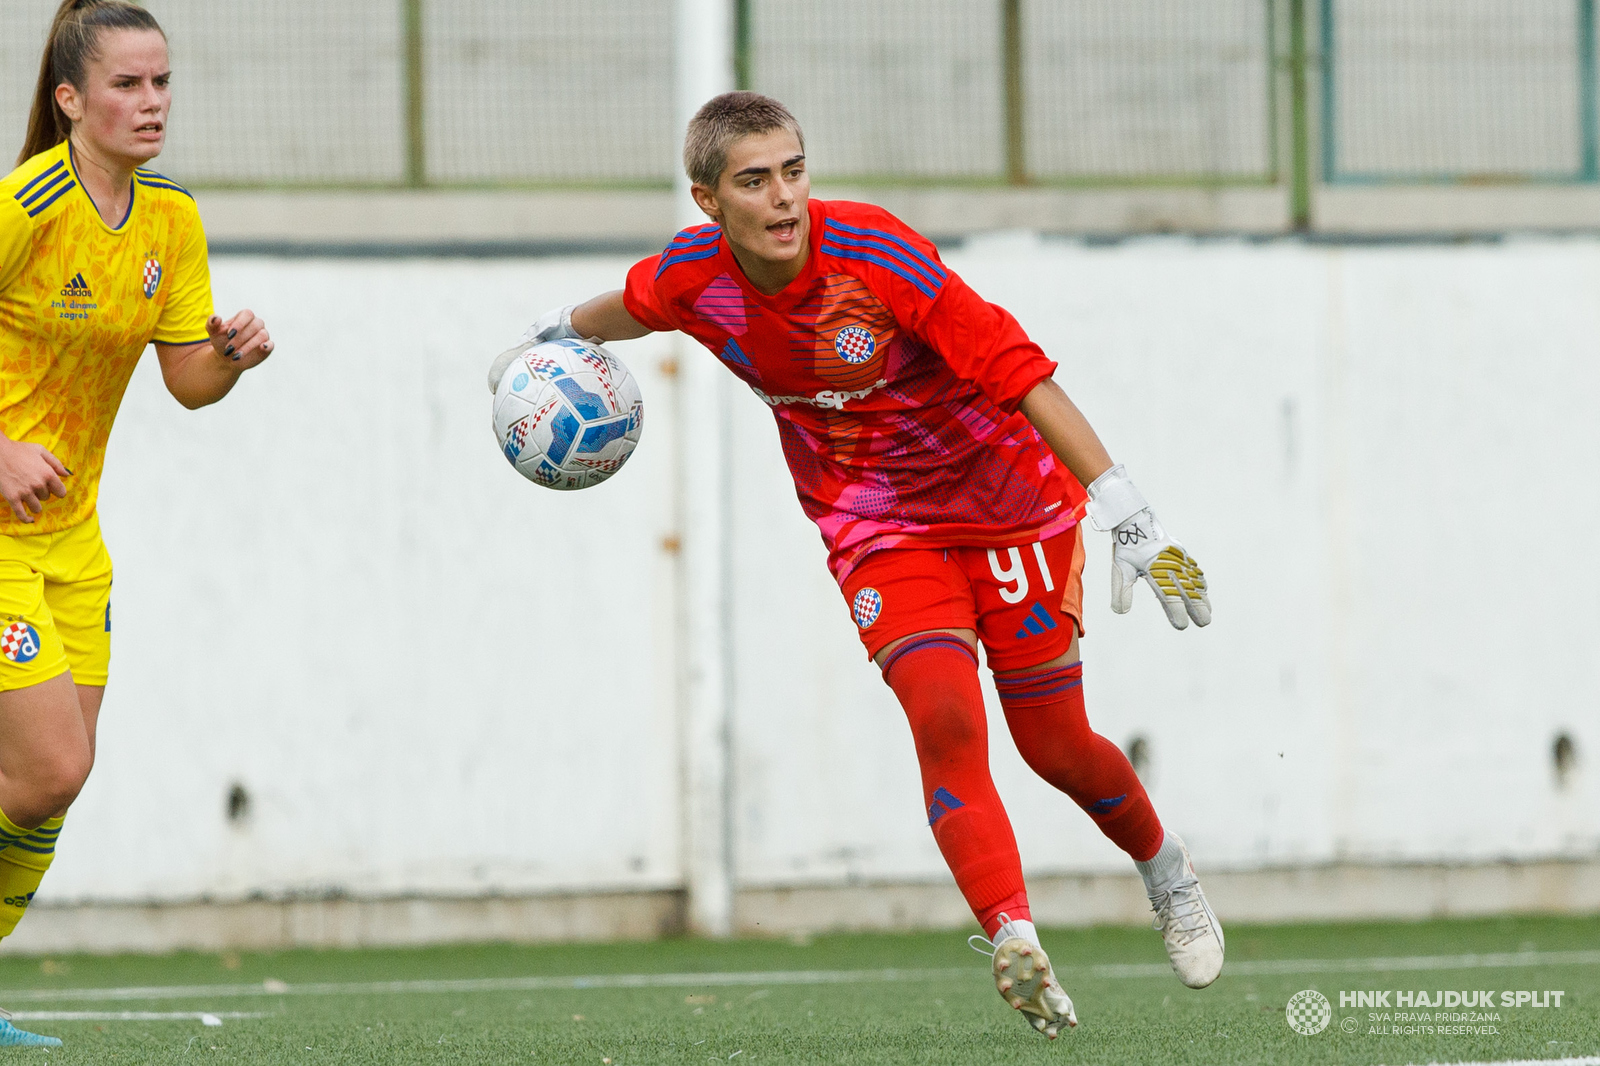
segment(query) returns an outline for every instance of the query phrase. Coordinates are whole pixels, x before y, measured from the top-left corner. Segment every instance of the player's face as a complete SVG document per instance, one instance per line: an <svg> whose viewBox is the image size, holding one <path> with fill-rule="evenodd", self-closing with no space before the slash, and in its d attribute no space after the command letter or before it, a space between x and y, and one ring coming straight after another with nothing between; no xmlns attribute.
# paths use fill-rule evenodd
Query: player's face
<svg viewBox="0 0 1600 1066"><path fill-rule="evenodd" d="M696 198L711 217L719 222L742 264L758 285L766 281L787 283L802 270L808 250L809 226L809 181L803 149L794 133L779 130L745 137L733 145L715 191L696 186Z"/></svg>
<svg viewBox="0 0 1600 1066"><path fill-rule="evenodd" d="M108 158L141 164L157 156L163 148L170 102L170 72L166 42L161 33L151 30L119 30L102 32L97 43L98 55L87 63L82 91L66 83L57 89L57 99L74 125L74 132L86 148Z"/></svg>

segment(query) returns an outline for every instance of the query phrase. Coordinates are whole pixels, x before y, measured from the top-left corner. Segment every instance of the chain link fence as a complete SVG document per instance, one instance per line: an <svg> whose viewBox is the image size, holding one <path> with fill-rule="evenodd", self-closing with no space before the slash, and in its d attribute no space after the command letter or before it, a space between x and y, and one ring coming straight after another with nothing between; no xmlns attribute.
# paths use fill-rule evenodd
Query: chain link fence
<svg viewBox="0 0 1600 1066"><path fill-rule="evenodd" d="M1308 138L1318 146L1323 181L1596 180L1595 0L808 0L740 0L742 69L750 85L787 101L806 129L814 171L827 179L890 183L1091 185L1272 183L1284 178L1287 138ZM679 154L673 122L674 0L147 0L170 34L175 77L171 139L160 167L197 186L665 187L671 183ZM53 0L5 0L0 5L0 125L19 146ZM1292 27L1304 27L1303 49L1293 48Z"/></svg>

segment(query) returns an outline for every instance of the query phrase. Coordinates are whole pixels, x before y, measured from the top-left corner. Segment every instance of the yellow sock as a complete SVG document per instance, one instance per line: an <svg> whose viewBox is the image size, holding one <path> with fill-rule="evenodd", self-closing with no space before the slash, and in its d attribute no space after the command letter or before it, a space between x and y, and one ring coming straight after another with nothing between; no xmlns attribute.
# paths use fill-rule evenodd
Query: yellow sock
<svg viewBox="0 0 1600 1066"><path fill-rule="evenodd" d="M14 842L27 836L29 831L16 826L2 810L0 810L0 851L6 849Z"/></svg>
<svg viewBox="0 0 1600 1066"><path fill-rule="evenodd" d="M20 830L0 811L0 834L13 839L0 853L0 939L11 934L25 912L53 859L58 835L64 822L64 817L51 818L33 831Z"/></svg>

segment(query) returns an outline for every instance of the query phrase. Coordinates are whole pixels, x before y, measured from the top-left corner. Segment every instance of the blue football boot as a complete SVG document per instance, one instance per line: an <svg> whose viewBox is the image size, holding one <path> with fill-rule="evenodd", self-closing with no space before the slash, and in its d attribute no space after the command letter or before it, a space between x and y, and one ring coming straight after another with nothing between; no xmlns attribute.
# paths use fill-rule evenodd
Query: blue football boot
<svg viewBox="0 0 1600 1066"><path fill-rule="evenodd" d="M0 1011L0 1047L58 1047L63 1045L59 1038L32 1033L15 1027L11 1022L9 1012Z"/></svg>

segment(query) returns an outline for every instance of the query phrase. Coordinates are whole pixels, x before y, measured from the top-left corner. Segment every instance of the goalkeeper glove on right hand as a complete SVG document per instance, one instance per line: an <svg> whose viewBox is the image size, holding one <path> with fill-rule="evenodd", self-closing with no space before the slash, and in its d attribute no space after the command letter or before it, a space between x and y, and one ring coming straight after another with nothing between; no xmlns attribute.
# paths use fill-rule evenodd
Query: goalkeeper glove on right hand
<svg viewBox="0 0 1600 1066"><path fill-rule="evenodd" d="M576 304L544 312L525 332L517 345L499 354L491 365L488 376L488 386L491 392L496 392L507 368L521 355L533 346L555 340L570 339L581 339L572 327L571 316Z"/></svg>
<svg viewBox="0 0 1600 1066"><path fill-rule="evenodd" d="M1120 463L1108 470L1087 487L1090 497L1087 512L1095 528L1113 533L1112 610L1122 615L1131 609L1135 581L1143 577L1157 595L1173 628L1186 629L1191 618L1200 627L1211 622L1211 610L1204 573L1182 546L1167 535Z"/></svg>

